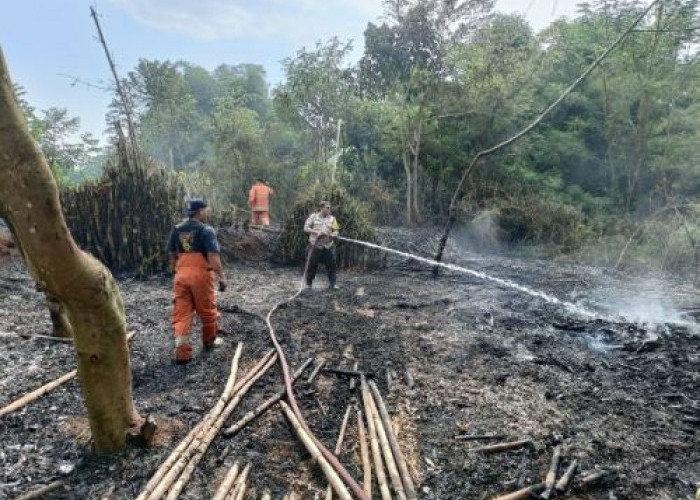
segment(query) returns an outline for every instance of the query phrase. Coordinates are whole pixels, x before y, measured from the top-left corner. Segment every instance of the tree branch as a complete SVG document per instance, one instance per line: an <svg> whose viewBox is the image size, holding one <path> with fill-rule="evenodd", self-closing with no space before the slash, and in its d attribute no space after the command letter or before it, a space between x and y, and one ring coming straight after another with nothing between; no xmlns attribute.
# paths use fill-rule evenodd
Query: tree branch
<svg viewBox="0 0 700 500"><path fill-rule="evenodd" d="M562 92L558 98L554 101L538 116L528 125L516 134L492 147L477 152L463 174L451 200L448 210L448 216L444 232L441 238L435 260L440 263L452 226L455 221L455 211L464 183L477 166L480 159L493 153L517 141L531 131L577 87L581 84L592 71L605 59L644 18L649 12L660 0L653 0L650 4L616 40L592 63L586 69L571 85Z"/></svg>

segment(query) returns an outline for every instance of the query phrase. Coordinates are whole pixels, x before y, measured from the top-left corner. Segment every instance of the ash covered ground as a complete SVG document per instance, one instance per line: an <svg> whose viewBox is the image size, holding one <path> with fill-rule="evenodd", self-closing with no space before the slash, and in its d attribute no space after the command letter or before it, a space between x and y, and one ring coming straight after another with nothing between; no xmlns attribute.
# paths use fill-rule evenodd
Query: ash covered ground
<svg viewBox="0 0 700 500"><path fill-rule="evenodd" d="M397 433L422 499L486 499L539 481L547 471L555 444L563 444L563 467L576 458L583 473L604 469L617 471L616 479L566 496L573 499L692 499L700 473L698 422L700 415L700 338L693 320L700 307L700 297L693 287L664 279L641 279L592 268L538 260L479 256L454 243L445 259L600 311L602 319L582 317L530 295L452 271L434 278L428 268L389 258L386 268L363 271L341 271L339 292L327 292L322 274L317 289L277 312L273 321L293 367L312 357L333 367L350 368L357 361L361 370L374 373L394 420ZM131 344L134 392L139 411L153 416L160 426L152 449L131 448L117 457L93 456L79 385L75 380L0 420L0 498L11 498L58 478L71 488L54 498L134 499L160 463L215 402L225 383L236 343L245 342L240 373L247 371L271 346L261 315L298 288L300 269L236 260L226 268L231 286L220 298L225 345L209 354L197 352L194 363L185 367L171 365L170 278L160 277L144 281L122 280L129 329L137 333ZM276 499L293 487L302 498L318 498L326 488L325 480L293 433L277 406L232 438L217 437L181 498L210 498L233 460L253 463L248 499L257 498L268 487ZM18 260L3 256L0 269L0 406L75 368L71 345L21 337L17 334L50 334L50 324L43 298ZM296 386L299 402L315 434L331 449L347 406L357 402L346 380L321 373L310 387L303 377ZM485 443L454 439L457 434L505 434L510 439L530 438L533 444L517 451L487 455L474 451ZM281 387L279 370L276 366L255 385L232 416L229 425ZM395 231L384 236L393 246L429 253L434 235ZM357 479L361 477L356 423L351 419L340 460Z"/></svg>

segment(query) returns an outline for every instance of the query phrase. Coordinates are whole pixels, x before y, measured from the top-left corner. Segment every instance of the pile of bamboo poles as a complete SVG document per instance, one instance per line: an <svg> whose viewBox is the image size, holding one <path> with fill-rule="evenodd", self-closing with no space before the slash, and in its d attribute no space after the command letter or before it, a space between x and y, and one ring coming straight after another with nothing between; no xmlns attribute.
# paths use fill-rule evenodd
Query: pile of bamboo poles
<svg viewBox="0 0 700 500"><path fill-rule="evenodd" d="M196 468L227 419L250 388L277 361L277 356L271 349L240 381L236 381L238 365L242 350L242 344L239 344L233 357L230 375L222 394L212 409L185 437L155 473L140 493L136 500L158 500L162 499L173 500L177 499L188 483ZM238 500L245 493L244 488L242 493L234 498Z"/></svg>
<svg viewBox="0 0 700 500"><path fill-rule="evenodd" d="M363 474L363 490L367 498L372 498L372 461L377 482L382 500L400 499L405 500L417 500L417 494L405 460L398 443L390 417L378 388L374 382L367 382L363 376L360 381L360 395L364 412L352 402L348 406L344 414L334 452L338 456L342 451L342 447L350 418L354 407L357 420L357 428ZM324 500L330 500L335 496L343 500L351 500L352 496L340 478L318 450L305 429L300 424L294 413L285 403L281 402L282 409L300 440L325 474L329 484L324 496ZM370 448L373 461L370 460ZM366 445L369 437L370 446ZM290 492L287 497L294 494Z"/></svg>
<svg viewBox="0 0 700 500"><path fill-rule="evenodd" d="M102 178L93 183L86 183L74 189L66 189L61 194L61 202L67 223L74 238L80 247L94 255L113 272L133 272L139 276L162 271L167 267L167 256L163 246L173 225L181 217L184 197L184 192L175 177L158 168L150 167L140 156L129 152L127 147L120 143L116 158L108 164Z"/></svg>

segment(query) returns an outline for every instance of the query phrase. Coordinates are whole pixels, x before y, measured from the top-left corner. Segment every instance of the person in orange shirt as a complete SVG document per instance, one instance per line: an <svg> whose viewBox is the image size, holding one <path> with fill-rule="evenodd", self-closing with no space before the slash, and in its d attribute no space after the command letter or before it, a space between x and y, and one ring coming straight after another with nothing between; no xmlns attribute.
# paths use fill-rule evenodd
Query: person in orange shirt
<svg viewBox="0 0 700 500"><path fill-rule="evenodd" d="M269 211L269 203L270 197L274 195L274 191L261 179L257 179L251 188L249 192L248 202L252 213L251 221L251 225L256 226L269 226L270 222Z"/></svg>

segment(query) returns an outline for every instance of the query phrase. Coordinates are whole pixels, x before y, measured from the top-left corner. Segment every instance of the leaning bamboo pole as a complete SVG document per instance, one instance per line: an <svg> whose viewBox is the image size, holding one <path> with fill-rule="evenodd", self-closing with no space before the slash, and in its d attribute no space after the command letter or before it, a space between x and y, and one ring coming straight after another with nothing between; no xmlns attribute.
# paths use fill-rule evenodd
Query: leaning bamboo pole
<svg viewBox="0 0 700 500"><path fill-rule="evenodd" d="M19 409L50 391L64 384L77 376L77 370L73 370L54 380L19 398L11 403L0 409L0 418ZM135 334L134 332L130 332L127 336L127 343L131 340Z"/></svg>
<svg viewBox="0 0 700 500"><path fill-rule="evenodd" d="M173 466L189 448L194 438L200 433L203 426L208 420L214 411L220 411L223 406L221 402L227 400L234 386L240 358L242 352L243 344L239 343L232 359L231 370L224 390L213 408L184 438L161 465L145 486L137 498L137 500L144 500L148 499L163 479L169 472Z"/></svg>
<svg viewBox="0 0 700 500"><path fill-rule="evenodd" d="M375 469L382 500L392 500L391 494L387 484L386 475L382 461L382 453L378 441L376 426L372 414L371 396L370 396L364 376L361 376L361 390L370 442Z"/></svg>
<svg viewBox="0 0 700 500"><path fill-rule="evenodd" d="M352 406L348 405L342 421L335 447L334 452L336 456L340 454L342 449L342 446ZM328 500L332 500L332 488L330 484L326 488L325 499Z"/></svg>
<svg viewBox="0 0 700 500"><path fill-rule="evenodd" d="M308 451L321 468L329 482L341 500L353 500L347 488L340 478L338 474L323 456L313 440L308 434L301 424L297 417L294 413L284 401L279 401L283 410L299 438Z"/></svg>
<svg viewBox="0 0 700 500"><path fill-rule="evenodd" d="M287 392L283 389L269 398L257 407L247 413L235 423L222 433L224 437L230 437L234 435L244 428L252 421L261 415L274 404L281 400ZM306 362L299 367L292 377L292 385L298 379L313 361L313 358L309 358Z"/></svg>
<svg viewBox="0 0 700 500"><path fill-rule="evenodd" d="M374 397L379 413L384 425L389 443L398 468L398 471L408 500L417 500L417 495L407 465L400 448L393 427L390 417L378 388L373 380L368 383Z"/></svg>
<svg viewBox="0 0 700 500"><path fill-rule="evenodd" d="M361 411L358 407L357 412L358 439L360 444L360 453L363 466L363 489L367 497L371 499L371 490L372 478L371 465L366 437L366 433Z"/></svg>
<svg viewBox="0 0 700 500"><path fill-rule="evenodd" d="M229 493L238 475L239 469L239 465L237 460L231 468L230 468L216 492L212 500L225 500Z"/></svg>
<svg viewBox="0 0 700 500"><path fill-rule="evenodd" d="M192 449L188 461L185 457L173 466L170 476L177 479L170 481L171 485L165 500L176 500L189 481L199 463L227 419L253 384L266 373L269 368L276 363L278 355L274 354L263 367L247 379L246 384L237 391L234 390L233 396L224 409L216 418L211 420L209 428L204 428L202 433L196 437L192 444ZM162 484L167 483L168 475ZM164 491L165 485L158 488Z"/></svg>
<svg viewBox="0 0 700 500"><path fill-rule="evenodd" d="M362 390L367 393L371 412L371 417L374 421L377 434L387 470L396 495L401 500L406 500L406 496L398 469L396 465L396 460L392 452L387 436L387 432L379 414L378 410L365 381Z"/></svg>

